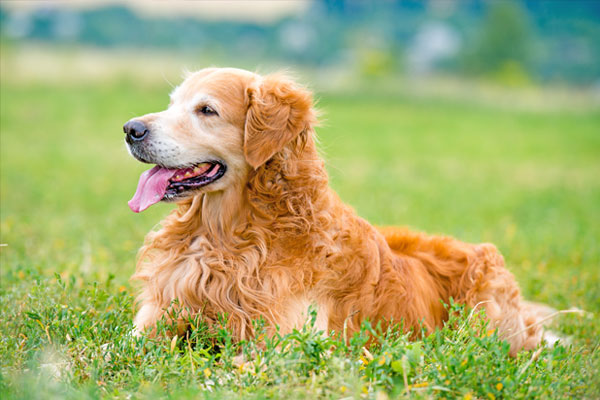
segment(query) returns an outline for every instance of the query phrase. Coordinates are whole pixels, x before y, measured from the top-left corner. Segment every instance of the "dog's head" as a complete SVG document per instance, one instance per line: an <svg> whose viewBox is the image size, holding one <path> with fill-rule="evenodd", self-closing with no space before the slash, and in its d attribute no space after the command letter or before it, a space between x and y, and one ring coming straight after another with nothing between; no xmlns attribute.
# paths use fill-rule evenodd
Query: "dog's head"
<svg viewBox="0 0 600 400"><path fill-rule="evenodd" d="M225 190L230 187L245 184L249 172L260 167L300 134L309 129L315 120L310 93L287 78L277 75L263 77L247 71L236 69L207 68L189 75L182 84L172 92L170 106L164 111L145 115L128 121L123 127L128 151L139 161L157 165L141 175L136 193L129 204L133 211L139 212L159 201L177 201L202 193Z"/></svg>

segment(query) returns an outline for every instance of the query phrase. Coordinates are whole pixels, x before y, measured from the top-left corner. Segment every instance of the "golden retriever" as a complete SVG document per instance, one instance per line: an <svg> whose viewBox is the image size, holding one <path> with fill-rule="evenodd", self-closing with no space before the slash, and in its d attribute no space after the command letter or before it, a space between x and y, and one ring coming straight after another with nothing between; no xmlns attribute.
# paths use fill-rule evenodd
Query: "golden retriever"
<svg viewBox="0 0 600 400"><path fill-rule="evenodd" d="M253 320L262 317L273 334L277 325L284 334L306 322L308 306L312 304L317 308L316 328L328 332L356 331L365 319L388 326L392 321L401 322L406 330L431 332L442 325L449 315L442 302L448 303L451 298L470 307L484 306L489 321L510 344L512 354L535 347L542 339L537 307L523 301L513 275L505 268L503 258L492 244L467 244L448 237L428 236L400 228L376 228L357 215L352 208L344 204L328 184L328 176L315 145L314 130L316 119L311 93L283 75L264 76L238 69L209 68L190 74L180 86L174 89L168 109L129 120L124 127L128 150L137 160L157 165L141 175L135 196L128 204L136 213L160 201L176 202L178 207L162 221L160 230L149 232L139 257L135 278L143 281L140 308L134 321L137 331L151 330L160 318L170 316L175 303L182 314L174 323L183 331L189 313L198 314L210 324L222 314L228 315L228 326L238 340L253 336Z"/></svg>

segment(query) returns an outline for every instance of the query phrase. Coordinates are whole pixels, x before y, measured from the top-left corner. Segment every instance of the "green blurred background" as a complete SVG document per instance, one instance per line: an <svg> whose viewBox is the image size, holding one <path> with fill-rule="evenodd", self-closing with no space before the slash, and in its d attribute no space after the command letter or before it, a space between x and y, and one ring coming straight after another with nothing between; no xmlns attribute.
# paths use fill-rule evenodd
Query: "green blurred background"
<svg viewBox="0 0 600 400"><path fill-rule="evenodd" d="M531 366L528 353L519 359L519 376L505 377L530 386L530 375L518 380L525 368L550 368L539 373L548 380L540 390L560 397L598 397L600 382L588 378L599 365L600 307L600 2L594 1L342 1L68 1L3 1L0 5L0 318L0 389L17 398L81 397L88 387L105 395L142 396L147 378L163 386L182 369L162 366L160 342L154 356L138 355L146 361L111 362L103 357L106 342L127 347L136 290L128 279L134 272L136 253L146 235L174 205L159 204L138 215L127 207L144 166L127 155L121 126L130 118L166 108L172 87L181 81L182 72L214 65L240 67L266 73L287 67L314 90L323 118L317 132L334 190L362 216L379 225L406 225L416 230L452 235L466 241L496 243L528 298L561 309L577 307L595 314L563 316L554 322L553 330L572 339L568 352L568 372L551 371L556 362L545 356ZM50 391L44 370L62 360L69 366L62 379L69 390ZM504 369L484 366L485 372L503 379ZM182 374L182 387L198 385L196 373L194 383ZM523 389L535 395L536 385Z"/></svg>
<svg viewBox="0 0 600 400"><path fill-rule="evenodd" d="M122 123L135 116L166 108L171 87L179 83L183 71L215 65L247 68L264 73L288 67L313 89L324 117L318 134L333 186L360 214L376 224L407 225L417 230L454 235L471 242L492 241L500 247L528 297L559 307L576 306L594 311L600 310L599 280L600 196L600 3L589 1L395 1L371 2L349 1L233 2L3 2L0 9L1 35L1 226L2 288L7 291L30 276L75 275L83 282L106 279L110 275L128 290L136 253L145 235L173 205L158 205L138 216L126 206L145 167L128 156L123 143Z"/></svg>

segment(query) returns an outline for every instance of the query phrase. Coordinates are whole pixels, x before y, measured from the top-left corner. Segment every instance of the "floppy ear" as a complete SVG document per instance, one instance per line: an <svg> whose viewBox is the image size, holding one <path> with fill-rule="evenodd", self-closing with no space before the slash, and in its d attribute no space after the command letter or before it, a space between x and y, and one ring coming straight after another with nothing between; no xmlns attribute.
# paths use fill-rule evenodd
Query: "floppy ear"
<svg viewBox="0 0 600 400"><path fill-rule="evenodd" d="M249 107L246 118L244 141L244 151L247 162L256 169L284 148L285 145L294 139L303 131L310 128L315 121L315 114L312 108L312 97L309 91L298 86L290 79L277 75L265 77L258 87L251 87L247 89L249 101Z"/></svg>

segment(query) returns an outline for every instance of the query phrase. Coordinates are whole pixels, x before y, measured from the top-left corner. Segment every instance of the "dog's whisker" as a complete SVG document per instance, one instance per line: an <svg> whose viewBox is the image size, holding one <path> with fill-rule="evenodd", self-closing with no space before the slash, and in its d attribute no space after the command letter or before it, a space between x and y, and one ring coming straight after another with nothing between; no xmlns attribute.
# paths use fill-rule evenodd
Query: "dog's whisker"
<svg viewBox="0 0 600 400"><path fill-rule="evenodd" d="M161 74L164 81L173 89L175 88L175 85L169 81L169 80L166 76L165 72L163 71L161 71Z"/></svg>

